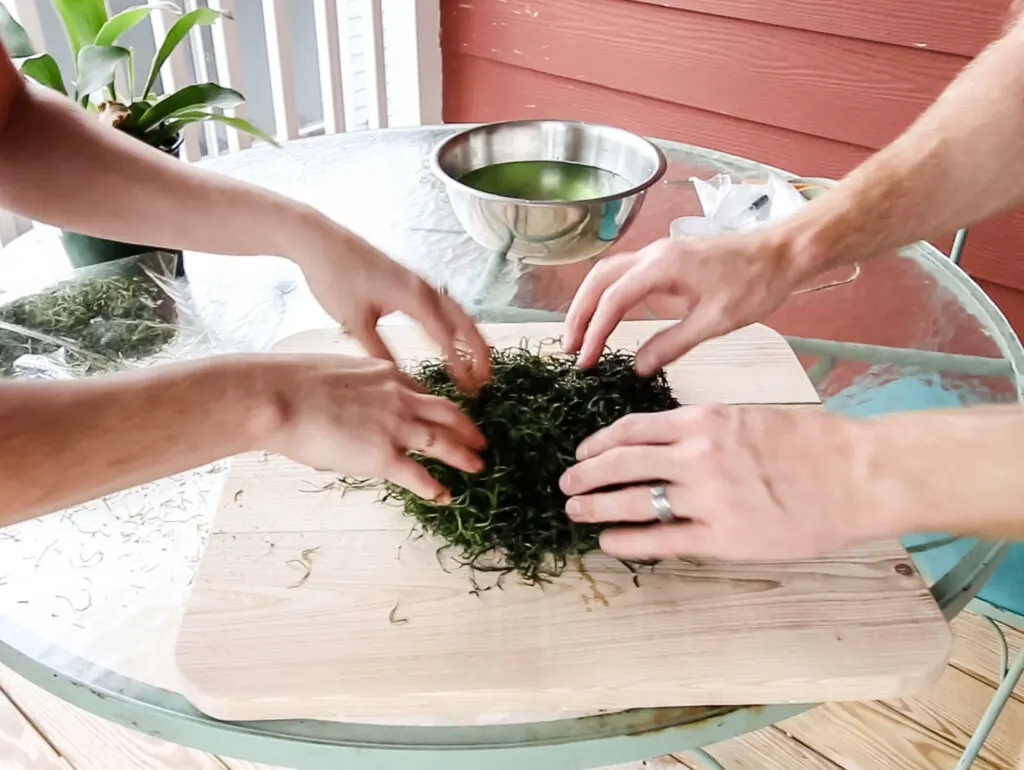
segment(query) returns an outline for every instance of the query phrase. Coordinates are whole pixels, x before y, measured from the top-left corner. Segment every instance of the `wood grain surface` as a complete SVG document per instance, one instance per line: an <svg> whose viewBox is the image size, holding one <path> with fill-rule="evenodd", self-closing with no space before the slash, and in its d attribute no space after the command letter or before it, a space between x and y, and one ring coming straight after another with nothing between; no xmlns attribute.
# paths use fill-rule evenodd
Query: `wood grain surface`
<svg viewBox="0 0 1024 770"><path fill-rule="evenodd" d="M543 590L507 581L503 589L474 594L468 572L440 568L436 541L409 538L410 522L399 509L378 504L372 491L342 493L329 487L330 476L300 468L278 456L238 458L231 470L178 639L176 658L187 696L201 709L220 719L315 718L370 721L459 722L542 714L546 717L639 707L883 698L915 692L939 676L949 654L950 632L921 580L897 542L873 544L808 562L749 564L667 562L637 579L616 561L594 553ZM683 400L713 400L716 391L739 403L811 403L817 400L793 353L779 336L761 325L706 343L669 369L668 376ZM494 345L554 338L559 324L483 326ZM335 331L301 334L281 349L332 352L353 350L349 342ZM387 328L390 343L407 359L431 354L419 329ZM621 325L609 344L631 349L665 323L635 322Z"/></svg>
<svg viewBox="0 0 1024 770"><path fill-rule="evenodd" d="M825 3L818 0L652 0L626 0L693 11L766 24L931 51L937 51L973 57L1001 33L1008 17L1011 0L978 0L966 4L958 0L864 0L854 3Z"/></svg>
<svg viewBox="0 0 1024 770"><path fill-rule="evenodd" d="M963 57L845 38L622 0L516 0L470 3L447 0L442 5L442 40L448 50L758 122L877 149L891 141L929 104L967 62Z"/></svg>
<svg viewBox="0 0 1024 770"><path fill-rule="evenodd" d="M444 62L445 105L444 116L447 123L484 122L528 118L549 118L572 119L613 124L641 134L711 148L749 158L799 174L840 178L872 153L868 148L815 136L626 91L609 89L597 84L578 81L498 61L446 50Z"/></svg>

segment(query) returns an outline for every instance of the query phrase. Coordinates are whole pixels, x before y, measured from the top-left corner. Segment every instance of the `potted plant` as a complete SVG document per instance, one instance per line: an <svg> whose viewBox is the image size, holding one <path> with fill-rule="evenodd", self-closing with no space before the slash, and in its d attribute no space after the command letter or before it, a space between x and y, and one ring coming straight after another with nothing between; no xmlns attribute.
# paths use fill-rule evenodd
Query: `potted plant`
<svg viewBox="0 0 1024 770"><path fill-rule="evenodd" d="M244 103L244 97L236 91L211 82L190 85L170 94L155 97L153 90L163 64L193 28L199 25L210 25L230 14L203 6L183 14L173 2L163 2L129 8L109 17L104 0L51 0L62 21L75 63L75 81L66 83L53 56L35 51L24 31L0 1L0 39L23 75L76 101L99 120L174 157L179 157L185 125L211 120L226 124L229 129L242 131L276 145L272 137L245 120L218 112ZM137 89L135 51L117 44L122 35L155 12L165 12L180 15L159 45L142 87ZM63 230L63 244L73 265L78 267L107 262L155 250L160 247L114 242ZM117 93L114 78L123 67L128 93Z"/></svg>

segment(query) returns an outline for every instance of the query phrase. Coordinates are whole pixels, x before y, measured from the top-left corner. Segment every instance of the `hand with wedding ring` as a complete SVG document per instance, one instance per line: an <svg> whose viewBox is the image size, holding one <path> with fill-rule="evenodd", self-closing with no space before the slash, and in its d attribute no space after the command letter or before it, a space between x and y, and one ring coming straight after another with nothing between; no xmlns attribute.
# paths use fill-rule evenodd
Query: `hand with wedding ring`
<svg viewBox="0 0 1024 770"><path fill-rule="evenodd" d="M601 535L601 549L618 558L649 559L704 557L739 560L805 558L851 544L878 531L873 509L863 501L863 463L855 462L863 445L858 421L816 410L763 407L695 406L663 413L630 415L588 438L578 447L578 462L563 475L560 486L568 497L567 514L575 521L611 525Z"/></svg>
<svg viewBox="0 0 1024 770"><path fill-rule="evenodd" d="M454 402L427 394L422 386L391 363L367 357L267 355L243 361L245 375L265 383L261 403L271 403L270 418L262 421L254 444L316 468L333 470L345 475L390 480L429 500L448 501L450 493L422 466L406 454L411 451L432 457L467 472L479 472L483 466L479 453L485 446L484 436Z"/></svg>

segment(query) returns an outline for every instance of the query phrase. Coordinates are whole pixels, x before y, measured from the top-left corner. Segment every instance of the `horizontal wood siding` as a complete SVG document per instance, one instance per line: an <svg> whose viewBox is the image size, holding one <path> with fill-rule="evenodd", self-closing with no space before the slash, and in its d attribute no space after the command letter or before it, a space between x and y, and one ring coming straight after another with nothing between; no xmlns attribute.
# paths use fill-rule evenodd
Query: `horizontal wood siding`
<svg viewBox="0 0 1024 770"><path fill-rule="evenodd" d="M612 123L632 131L730 152L795 172L827 176L841 176L872 152L866 148L816 136L803 134L722 114L547 74L477 57L449 53L444 62L445 119L452 122L502 120L526 117L575 119Z"/></svg>
<svg viewBox="0 0 1024 770"><path fill-rule="evenodd" d="M1010 5L1010 0L844 0L685 0L637 0L645 3L835 35L973 57L1001 31Z"/></svg>
<svg viewBox="0 0 1024 770"><path fill-rule="evenodd" d="M444 118L453 123L532 117L561 117L608 122L648 135L674 139L735 153L806 175L839 177L902 132L1003 25L1009 0L863 0L857 3L825 3L803 0L442 0L442 46L444 57ZM1024 290L1024 212L1016 212L973 229L964 265L976 276Z"/></svg>

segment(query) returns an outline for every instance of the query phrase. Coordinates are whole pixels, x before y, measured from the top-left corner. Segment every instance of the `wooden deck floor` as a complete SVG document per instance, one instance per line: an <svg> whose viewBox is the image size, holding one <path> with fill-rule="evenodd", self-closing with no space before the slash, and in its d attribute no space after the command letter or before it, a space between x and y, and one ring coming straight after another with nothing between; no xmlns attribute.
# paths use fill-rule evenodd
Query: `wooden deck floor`
<svg viewBox="0 0 1024 770"><path fill-rule="evenodd" d="M952 662L943 678L921 698L907 701L825 706L771 728L711 747L710 752L729 770L951 770L994 691L999 661L997 636L985 621L970 615L954 620L956 640ZM214 756L176 746L116 726L66 705L8 671L0 669L0 770L272 770L252 763ZM1018 687L1016 696L1008 705L973 770L1017 770L1024 736L1024 687ZM682 755L621 767L614 770L704 769ZM1012 656L1024 643L1024 634L1006 629Z"/></svg>

